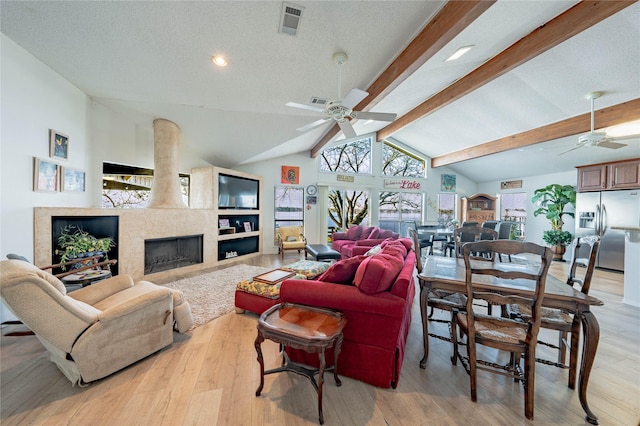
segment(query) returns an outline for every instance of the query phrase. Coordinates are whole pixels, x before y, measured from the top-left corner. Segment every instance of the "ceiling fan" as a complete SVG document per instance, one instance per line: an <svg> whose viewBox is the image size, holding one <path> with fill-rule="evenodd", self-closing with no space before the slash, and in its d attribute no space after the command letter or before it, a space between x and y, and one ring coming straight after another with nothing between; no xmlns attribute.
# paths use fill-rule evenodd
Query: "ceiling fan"
<svg viewBox="0 0 640 426"><path fill-rule="evenodd" d="M396 120L397 114L391 113L366 112L362 111L355 111L352 109L368 96L368 92L356 88L352 89L344 99L341 99L341 67L346 63L348 58L345 52L339 52L333 55L333 60L339 68L338 79L338 99L330 100L317 97L312 97L312 103L325 106L322 108L317 106L290 102L286 103L287 106L304 109L325 114L325 117L301 127L296 130L303 132L321 125L329 121L334 120L339 126L346 138L356 137L357 135L352 125L350 120L362 119L378 121L385 121L390 122Z"/></svg>
<svg viewBox="0 0 640 426"><path fill-rule="evenodd" d="M591 129L589 133L583 134L578 137L578 143L574 145L571 149L565 151L558 154L559 155L587 146L588 147L595 146L612 149L618 149L628 145L616 142L614 141L618 140L631 139L639 135L631 135L616 137L609 137L606 132L594 132L594 100L602 96L603 92L595 91L597 92L592 92L586 95L586 98L591 100Z"/></svg>

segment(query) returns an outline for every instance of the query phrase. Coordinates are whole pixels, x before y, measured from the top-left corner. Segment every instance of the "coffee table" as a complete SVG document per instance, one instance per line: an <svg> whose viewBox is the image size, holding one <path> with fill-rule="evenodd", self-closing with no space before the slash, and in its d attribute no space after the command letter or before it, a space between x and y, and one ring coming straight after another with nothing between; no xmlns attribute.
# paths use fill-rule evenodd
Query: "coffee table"
<svg viewBox="0 0 640 426"><path fill-rule="evenodd" d="M264 375L281 372L293 372L308 378L316 390L318 395L319 424L324 424L322 408L322 395L325 366L325 350L335 345L334 352L334 365L326 371L333 369L334 377L337 386L341 386L341 382L338 376L337 363L343 338L342 332L347 322L342 313L329 310L288 303L274 305L260 316L257 327L258 331L255 343L257 354L257 359L260 365L260 384L256 392L256 396L260 396L264 383ZM283 347L283 357L282 366L265 372L261 345L266 338L278 343ZM320 362L319 369L312 369L290 361L284 349L286 346L304 350L310 353L318 353ZM318 374L318 381L313 377Z"/></svg>

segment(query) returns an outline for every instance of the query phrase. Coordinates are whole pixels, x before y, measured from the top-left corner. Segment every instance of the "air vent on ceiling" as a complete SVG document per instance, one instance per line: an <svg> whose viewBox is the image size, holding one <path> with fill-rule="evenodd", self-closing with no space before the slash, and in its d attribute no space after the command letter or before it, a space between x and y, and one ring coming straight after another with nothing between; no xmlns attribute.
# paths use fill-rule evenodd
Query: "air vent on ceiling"
<svg viewBox="0 0 640 426"><path fill-rule="evenodd" d="M291 35L296 35L299 25L302 14L304 8L290 3L283 2L282 12L281 16L280 25L280 32Z"/></svg>
<svg viewBox="0 0 640 426"><path fill-rule="evenodd" d="M312 97L310 102L311 102L312 105L325 105L329 103L330 101L329 99L316 97Z"/></svg>

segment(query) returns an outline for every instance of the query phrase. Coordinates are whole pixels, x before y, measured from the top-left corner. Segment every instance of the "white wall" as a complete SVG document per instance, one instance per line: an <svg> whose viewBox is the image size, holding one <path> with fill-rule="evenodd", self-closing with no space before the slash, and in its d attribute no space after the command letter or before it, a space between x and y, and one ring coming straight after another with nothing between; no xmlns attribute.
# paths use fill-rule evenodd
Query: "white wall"
<svg viewBox="0 0 640 426"><path fill-rule="evenodd" d="M529 176L510 180L522 179L522 188L506 190L500 190L500 181L483 183L478 184L478 192L494 195L500 195L500 193L515 192L526 192L529 203L527 207L526 236L526 240L541 245L545 245L542 236L543 231L551 229L549 221L542 215L535 217L533 216L534 206L530 201L534 191L537 189L545 187L550 184L573 185L575 188L577 184L577 171L571 171L547 175ZM575 220L567 215L563 217L564 225L563 229L574 234L575 230ZM565 254L565 260L570 259L571 254L568 250ZM574 207L568 206L566 211L574 211Z"/></svg>

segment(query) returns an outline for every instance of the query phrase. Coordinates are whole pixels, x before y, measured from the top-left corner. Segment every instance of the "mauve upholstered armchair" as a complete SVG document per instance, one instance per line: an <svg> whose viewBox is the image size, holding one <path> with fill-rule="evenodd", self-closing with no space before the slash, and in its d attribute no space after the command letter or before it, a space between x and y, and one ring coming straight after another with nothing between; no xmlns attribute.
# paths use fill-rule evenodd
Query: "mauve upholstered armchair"
<svg viewBox="0 0 640 426"><path fill-rule="evenodd" d="M180 292L145 281L134 282L129 275L119 275L69 293L59 279L31 264L20 260L5 260L0 262L0 294L4 303L19 320L29 327L50 353L50 358L73 384L82 385L105 377L173 343L173 328L182 333L194 325L190 308Z"/></svg>

